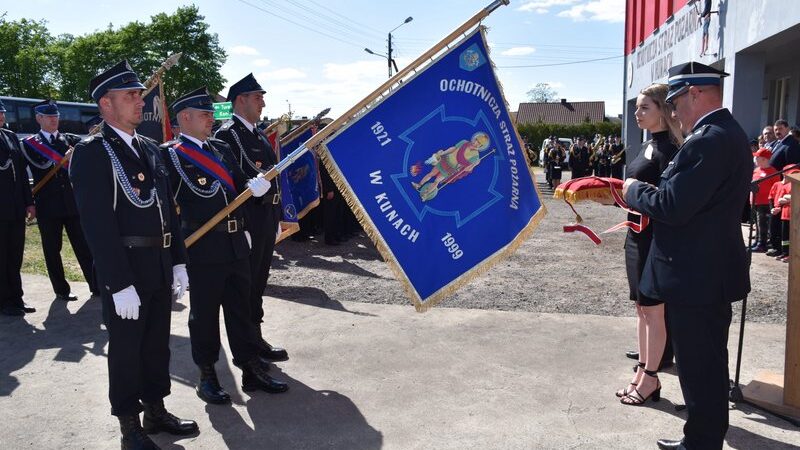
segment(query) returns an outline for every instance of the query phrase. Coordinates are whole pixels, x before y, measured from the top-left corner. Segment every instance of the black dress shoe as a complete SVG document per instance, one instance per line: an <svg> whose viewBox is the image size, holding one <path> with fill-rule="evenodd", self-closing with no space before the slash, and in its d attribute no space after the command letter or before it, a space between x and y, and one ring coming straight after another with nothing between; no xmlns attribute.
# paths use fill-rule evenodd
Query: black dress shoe
<svg viewBox="0 0 800 450"><path fill-rule="evenodd" d="M157 450L161 449L147 436L140 423L138 414L129 416L119 416L118 418L122 434L121 443L122 450Z"/></svg>
<svg viewBox="0 0 800 450"><path fill-rule="evenodd" d="M143 402L144 409L143 424L142 424L144 431L148 434L158 433L163 431L173 435L189 435L197 433L199 430L197 423L190 420L181 419L173 415L166 410L162 401L154 403L147 403Z"/></svg>
<svg viewBox="0 0 800 450"><path fill-rule="evenodd" d="M630 359L638 360L639 358L639 352L637 351L627 351L625 354L626 357Z"/></svg>
<svg viewBox="0 0 800 450"><path fill-rule="evenodd" d="M260 390L270 393L279 393L286 392L289 388L288 384L274 379L267 374L262 365L256 358L243 365L242 386L243 391L248 392Z"/></svg>
<svg viewBox="0 0 800 450"><path fill-rule="evenodd" d="M282 348L272 346L263 339L261 339L261 348L258 356L263 359L269 361L277 362L284 361L288 360L288 354L286 350Z"/></svg>
<svg viewBox="0 0 800 450"><path fill-rule="evenodd" d="M7 305L0 308L0 314L8 316L25 316L25 311L17 306Z"/></svg>
<svg viewBox="0 0 800 450"><path fill-rule="evenodd" d="M217 404L227 404L231 402L231 399L228 393L223 390L218 381L216 373L213 365L209 365L207 366L200 366L201 376L200 382L196 388L197 395L203 400L208 403Z"/></svg>
<svg viewBox="0 0 800 450"><path fill-rule="evenodd" d="M656 442L660 450L688 450L688 447L684 446L683 440L675 440L661 439Z"/></svg>
<svg viewBox="0 0 800 450"><path fill-rule="evenodd" d="M69 293L65 295L63 294L56 294L55 300L69 302L78 300L77 296L71 293Z"/></svg>

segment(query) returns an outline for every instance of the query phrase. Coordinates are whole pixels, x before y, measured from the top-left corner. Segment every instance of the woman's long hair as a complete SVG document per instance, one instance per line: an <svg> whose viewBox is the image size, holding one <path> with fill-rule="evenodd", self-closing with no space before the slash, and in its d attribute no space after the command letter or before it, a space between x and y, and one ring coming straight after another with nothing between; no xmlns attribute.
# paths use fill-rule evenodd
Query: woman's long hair
<svg viewBox="0 0 800 450"><path fill-rule="evenodd" d="M684 140L678 120L672 118L671 110L666 103L666 98L668 91L668 84L655 83L640 91L640 94L647 96L657 107L661 118L666 124L669 132L671 141L677 146L681 146Z"/></svg>

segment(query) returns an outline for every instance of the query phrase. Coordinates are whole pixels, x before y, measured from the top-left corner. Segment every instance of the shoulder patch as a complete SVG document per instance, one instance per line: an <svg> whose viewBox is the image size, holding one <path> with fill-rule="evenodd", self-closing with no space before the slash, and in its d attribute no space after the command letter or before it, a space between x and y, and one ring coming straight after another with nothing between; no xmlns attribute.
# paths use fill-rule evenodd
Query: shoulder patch
<svg viewBox="0 0 800 450"><path fill-rule="evenodd" d="M230 119L228 119L219 127L218 131L224 131L229 129L234 123L234 121Z"/></svg>

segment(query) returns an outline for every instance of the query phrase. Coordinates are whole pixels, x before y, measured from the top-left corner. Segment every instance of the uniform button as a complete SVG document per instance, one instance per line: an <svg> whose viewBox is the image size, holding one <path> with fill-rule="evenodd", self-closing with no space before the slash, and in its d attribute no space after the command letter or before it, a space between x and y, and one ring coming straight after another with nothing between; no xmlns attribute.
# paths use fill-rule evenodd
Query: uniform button
<svg viewBox="0 0 800 450"><path fill-rule="evenodd" d="M673 258L672 257L668 257L668 261L672 262Z"/></svg>

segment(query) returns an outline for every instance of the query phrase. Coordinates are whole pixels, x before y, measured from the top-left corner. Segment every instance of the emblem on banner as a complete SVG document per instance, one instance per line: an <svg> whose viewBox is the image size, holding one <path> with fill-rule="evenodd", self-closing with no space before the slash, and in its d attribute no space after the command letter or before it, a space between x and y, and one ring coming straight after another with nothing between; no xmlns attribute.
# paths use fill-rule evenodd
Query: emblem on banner
<svg viewBox="0 0 800 450"><path fill-rule="evenodd" d="M427 214L452 217L459 228L504 197L495 189L499 174L499 162L503 160L502 154L498 153L494 143L498 141L492 138L493 130L482 110L473 118L446 115L444 106L440 106L399 136L407 144L404 161L406 161L404 172L391 176L409 206L421 222ZM441 137L437 149L432 150L429 145L431 136ZM465 196L471 198L469 202L462 201Z"/></svg>
<svg viewBox="0 0 800 450"><path fill-rule="evenodd" d="M473 44L461 53L459 61L460 61L459 66L460 68L471 72L486 63L486 59L477 44Z"/></svg>

